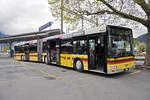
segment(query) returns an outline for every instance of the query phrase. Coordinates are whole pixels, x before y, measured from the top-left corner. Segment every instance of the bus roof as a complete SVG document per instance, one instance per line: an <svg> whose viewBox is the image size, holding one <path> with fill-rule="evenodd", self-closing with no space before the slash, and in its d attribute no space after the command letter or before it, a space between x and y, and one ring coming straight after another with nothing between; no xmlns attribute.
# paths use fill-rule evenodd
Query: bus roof
<svg viewBox="0 0 150 100"><path fill-rule="evenodd" d="M106 32L106 27L104 28L94 27L96 28L93 28L85 30L85 35L95 34L98 33L102 33Z"/></svg>
<svg viewBox="0 0 150 100"><path fill-rule="evenodd" d="M105 29L101 29L97 27L95 28L93 28L85 30L86 31L81 30L76 32L65 34L63 34L52 36L45 38L41 39L44 41L55 39L59 38L60 39L67 39L80 36L88 35L93 34L106 32L106 27Z"/></svg>
<svg viewBox="0 0 150 100"><path fill-rule="evenodd" d="M29 41L24 41L14 44L14 46L19 46L29 43Z"/></svg>
<svg viewBox="0 0 150 100"><path fill-rule="evenodd" d="M66 34L61 34L47 37L42 39L43 42L46 42L47 40L60 39L67 39L75 37L89 35L99 33L100 34L106 32L107 28L110 28L108 27L113 28L127 29L131 29L129 28L118 26L108 25L104 28L103 26L103 28L97 27L84 30L79 30L79 31ZM37 43L37 40L29 40L31 41L27 41L15 44L15 46L23 45L27 43L32 44Z"/></svg>
<svg viewBox="0 0 150 100"><path fill-rule="evenodd" d="M19 46L27 44L32 44L37 43L37 40L31 40L29 41L24 41L14 44L14 46Z"/></svg>

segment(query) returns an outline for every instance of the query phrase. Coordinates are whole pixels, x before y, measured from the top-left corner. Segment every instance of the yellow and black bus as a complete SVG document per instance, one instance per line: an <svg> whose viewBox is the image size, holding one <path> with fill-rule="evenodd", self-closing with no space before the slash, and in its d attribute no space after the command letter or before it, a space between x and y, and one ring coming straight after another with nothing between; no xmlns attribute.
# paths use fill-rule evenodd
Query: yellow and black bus
<svg viewBox="0 0 150 100"><path fill-rule="evenodd" d="M15 52L14 57L14 59L24 61L34 61L45 62L45 58L47 55L47 46L45 41L43 40L30 40L32 41L27 41L15 44L14 47Z"/></svg>
<svg viewBox="0 0 150 100"><path fill-rule="evenodd" d="M101 72L107 74L111 74L120 72L129 71L133 69L135 65L133 51L133 39L132 30L128 28L115 26L108 25L105 30L102 30L98 28L82 31L72 33L68 34L62 34L49 37L38 40L31 41L21 44L15 46L15 59L20 60L38 61L47 63L48 64L54 64L63 66L73 68L79 71L87 70L88 71Z"/></svg>

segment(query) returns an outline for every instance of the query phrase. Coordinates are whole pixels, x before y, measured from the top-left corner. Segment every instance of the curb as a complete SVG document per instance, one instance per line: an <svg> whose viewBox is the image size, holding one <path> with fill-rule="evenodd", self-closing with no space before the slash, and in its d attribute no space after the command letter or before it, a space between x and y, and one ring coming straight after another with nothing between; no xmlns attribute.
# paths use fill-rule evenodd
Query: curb
<svg viewBox="0 0 150 100"><path fill-rule="evenodd" d="M134 66L137 68L142 68L149 69L150 71L150 67L149 66L139 65Z"/></svg>

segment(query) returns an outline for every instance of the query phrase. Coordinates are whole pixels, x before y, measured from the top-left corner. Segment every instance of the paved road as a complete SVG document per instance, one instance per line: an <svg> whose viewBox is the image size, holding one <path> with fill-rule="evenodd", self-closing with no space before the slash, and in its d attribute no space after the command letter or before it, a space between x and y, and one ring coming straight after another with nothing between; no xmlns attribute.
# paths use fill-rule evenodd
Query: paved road
<svg viewBox="0 0 150 100"><path fill-rule="evenodd" d="M17 61L14 60L9 58L4 57L0 57L0 100L150 100L150 70L142 69L137 69L130 73L124 73L113 75L107 75L96 73L88 72L82 73L75 71L71 69L54 66L50 65L46 65L42 63L25 62Z"/></svg>

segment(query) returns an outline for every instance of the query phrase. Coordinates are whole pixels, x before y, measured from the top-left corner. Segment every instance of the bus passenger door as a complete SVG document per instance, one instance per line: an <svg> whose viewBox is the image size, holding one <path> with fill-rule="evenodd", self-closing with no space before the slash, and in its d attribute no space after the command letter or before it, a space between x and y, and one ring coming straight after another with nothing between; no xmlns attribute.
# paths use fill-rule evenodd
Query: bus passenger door
<svg viewBox="0 0 150 100"><path fill-rule="evenodd" d="M29 61L27 60L29 60L29 56L30 50L29 52L29 47L26 47L25 50L25 60Z"/></svg>
<svg viewBox="0 0 150 100"><path fill-rule="evenodd" d="M38 40L37 45L38 58L38 61L42 61L42 55L43 50L42 46L43 48L43 44L42 40Z"/></svg>
<svg viewBox="0 0 150 100"><path fill-rule="evenodd" d="M51 41L50 44L50 63L55 64L59 64L59 53L60 55L59 50L60 52L59 47L59 42L57 41Z"/></svg>
<svg viewBox="0 0 150 100"><path fill-rule="evenodd" d="M88 59L89 65L89 69L96 69L95 58L95 48L96 40L94 39L89 39L89 53L88 57L89 55Z"/></svg>
<svg viewBox="0 0 150 100"><path fill-rule="evenodd" d="M60 40L56 41L56 60L57 64L60 64L60 41L58 41Z"/></svg>

